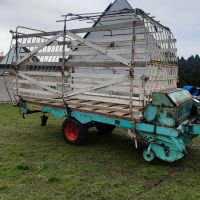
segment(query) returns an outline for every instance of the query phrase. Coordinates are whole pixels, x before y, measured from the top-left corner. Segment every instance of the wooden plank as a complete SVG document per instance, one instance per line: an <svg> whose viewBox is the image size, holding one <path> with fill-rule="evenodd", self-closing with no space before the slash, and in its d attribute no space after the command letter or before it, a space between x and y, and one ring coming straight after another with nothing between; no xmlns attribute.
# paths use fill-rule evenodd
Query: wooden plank
<svg viewBox="0 0 200 200"><path fill-rule="evenodd" d="M97 72L91 73L79 73L77 72L73 73L69 73L65 71L65 76L69 76L75 78L85 78L102 79L111 79L116 78L114 79L122 77L122 75L117 74L95 73ZM20 71L23 73L27 75L35 76L39 76L43 77L46 76L61 77L61 72L50 72L46 71L48 72L42 71Z"/></svg>
<svg viewBox="0 0 200 200"><path fill-rule="evenodd" d="M42 101L47 101L49 103L54 102L63 103L63 100L60 98L44 97L38 96L40 97L31 97L27 95L23 94L22 96L21 94L21 98L26 101L29 101L38 102L38 103Z"/></svg>
<svg viewBox="0 0 200 200"><path fill-rule="evenodd" d="M68 82L71 84L74 84L72 83L77 84L75 83L85 85L85 84L87 85L91 85L91 81L93 85L102 83L102 79L90 79L92 80L85 78L76 78L72 79L68 78ZM125 80L125 81L118 83L112 85L115 86L125 86L123 87L128 86L130 87L130 82L129 80ZM134 87L139 87L137 86L141 87L142 81L143 80L134 80Z"/></svg>
<svg viewBox="0 0 200 200"><path fill-rule="evenodd" d="M42 88L46 90L55 95L62 96L62 92L59 91L45 85L41 83L37 80L29 76L28 76L25 74L21 72L16 73L19 74L17 75L29 81Z"/></svg>
<svg viewBox="0 0 200 200"><path fill-rule="evenodd" d="M89 51L83 50L85 51L77 49L79 50L75 51L70 51L65 53L67 57L68 56L87 56L102 55L102 53L95 50L87 50ZM113 53L119 55L127 54L131 54L131 45L130 48L123 48L109 49L108 48L107 53ZM36 56L60 56L60 57L62 56L62 52L61 51L59 52L39 52L34 55ZM135 49L136 54L145 54L146 52L145 53L145 48L139 48L139 47ZM23 57L23 54L19 54L20 56L22 55Z"/></svg>
<svg viewBox="0 0 200 200"><path fill-rule="evenodd" d="M63 84L61 83L56 82L42 81L38 81L41 83L47 86L51 86L58 87L56 86ZM23 84L33 85L34 84L30 82L30 81L22 79L20 79L19 78L18 83ZM16 80L14 80L13 83L16 83Z"/></svg>
<svg viewBox="0 0 200 200"><path fill-rule="evenodd" d="M72 61L68 60L66 63L66 66L70 68L81 67L98 67L103 68L101 67L108 68L114 68L112 67L118 68L127 67L127 66L119 62L113 61L97 61L93 62L89 61ZM28 61L27 66L34 67L61 67L62 65L62 63L60 62L29 62ZM138 62L134 62L136 63L136 66L142 67L146 67L147 62L141 61Z"/></svg>
<svg viewBox="0 0 200 200"><path fill-rule="evenodd" d="M129 79L130 77L126 75L123 75L123 76L116 78L118 79L112 79L114 80L107 81L103 83L101 83L95 86L85 88L77 90L66 95L64 96L67 97L68 97L83 93L85 93L85 92L98 89L109 86L109 85L113 85L115 84Z"/></svg>
<svg viewBox="0 0 200 200"><path fill-rule="evenodd" d="M92 61L70 61L70 60L65 64L69 67L75 68L79 68L90 67L111 69L113 70L113 68L122 69L129 69L129 67L121 63L113 61L99 61L99 60L94 62ZM135 62L136 67L146 67L147 65L147 63L143 61L144 62L139 61L141 62Z"/></svg>
<svg viewBox="0 0 200 200"><path fill-rule="evenodd" d="M123 104L129 105L130 103L131 102L127 99L119 99L108 97L100 97L88 95L77 95L74 97L81 99L91 100L98 101L106 102L110 103ZM140 105L139 101L133 101L133 105L139 107L140 107Z"/></svg>
<svg viewBox="0 0 200 200"><path fill-rule="evenodd" d="M122 63L114 61L94 61L96 62L92 61L93 62L89 61L71 61L69 60L66 64L66 66L71 67L73 68L78 66L79 67L83 66L83 67L87 66L88 67L124 67L122 66L126 67L127 66Z"/></svg>
<svg viewBox="0 0 200 200"><path fill-rule="evenodd" d="M67 102L69 106L74 105L86 107L90 107L94 109L101 109L99 110L103 109L103 110L105 109L109 111L117 111L125 113L129 112L130 109L128 108L124 108L127 106L125 105L120 106L122 107L118 106L114 107L113 106L109 106L109 103L102 103L98 104L97 102L93 101L88 101L84 103L80 103L72 101L67 101Z"/></svg>
<svg viewBox="0 0 200 200"><path fill-rule="evenodd" d="M57 67L58 68L62 66L62 62L26 62L26 66L35 67ZM53 73L53 70L52 71Z"/></svg>
<svg viewBox="0 0 200 200"><path fill-rule="evenodd" d="M90 73L82 73L84 72L78 73L79 72L75 73L77 72L73 73L70 73L70 77L77 78L90 78L90 80L93 79L115 79L123 77L121 76L123 75L115 74L97 73L98 72Z"/></svg>
<svg viewBox="0 0 200 200"><path fill-rule="evenodd" d="M110 62L114 61L113 59L107 56L103 55L100 55L96 56L71 56L73 57L68 60L70 61L75 62L81 63L79 62L85 63L83 62L92 63L105 62L112 61ZM137 53L134 59L134 62L141 63L139 62L145 63L143 62L148 62L150 59L151 58L144 54L138 54L137 56ZM131 54L124 54L122 55L121 53L120 57L123 58L129 63L131 62ZM129 67L131 66L127 65L125 66L129 66ZM65 64L68 65L68 63ZM94 65L95 64L91 65L94 66Z"/></svg>
<svg viewBox="0 0 200 200"><path fill-rule="evenodd" d="M69 83L65 83L64 86L67 87L75 89L81 89L89 87L95 86L103 82L103 81L101 78L100 81L95 81L95 82L91 84L90 80L87 82L85 82L81 80L75 80L71 79L73 80L69 80L68 79ZM129 93L129 82L126 86L126 84L123 85L119 83L120 84L118 84L114 86L108 86L104 88L96 89L96 91L105 91L116 92L120 93L121 92L125 93ZM42 81L38 81L38 82L47 86L53 86L55 87L60 86L61 88L62 84L61 82L56 82ZM18 83L23 84L32 85L36 85L28 80L20 79L19 78ZM135 85L134 88L135 93L137 93L141 91L141 87L139 87ZM16 80L14 80L13 83L16 83ZM72 81L74 82L70 84L70 81ZM96 79L95 79L93 80L98 80ZM105 78L104 80L106 80ZM162 80L161 78L160 80ZM170 80L172 80L171 78Z"/></svg>
<svg viewBox="0 0 200 200"><path fill-rule="evenodd" d="M110 37L106 41L107 35L106 37L104 36L106 38L98 39L94 38L96 39L87 40L86 38L86 41L91 41L97 45L99 45L103 47L110 47L108 46L113 47L111 46L116 47L122 47L120 48L124 47L129 48L131 45L132 40L116 41ZM146 41L145 39L141 39L143 38L140 33L137 38L136 41L135 45L139 47L140 46L144 46L142 47L146 46ZM78 43L79 42L72 44L73 48L83 49L88 48L88 46L80 42ZM105 42L108 41L109 41L110 39L110 42ZM102 41L100 42L97 41ZM132 36L131 34L130 36Z"/></svg>
<svg viewBox="0 0 200 200"><path fill-rule="evenodd" d="M109 86L102 89L103 90L108 91L119 92L123 92L127 90L128 88L129 90L129 86L122 86L119 85L115 86ZM97 85L98 84L84 84L77 82L79 81L74 81L74 83L70 84L69 84L71 88L78 89L89 87L93 85ZM99 83L100 83L99 81L98 85ZM99 90L101 90L100 88Z"/></svg>
<svg viewBox="0 0 200 200"><path fill-rule="evenodd" d="M54 96L55 98L55 95L47 91L42 90L28 89L22 88L18 88L19 92L22 93L28 93L30 98L32 93L34 96L34 94L42 96L45 95L46 97L46 95L50 96Z"/></svg>
<svg viewBox="0 0 200 200"><path fill-rule="evenodd" d="M124 116L124 113L120 112L115 112L111 114L113 114L113 115L121 117Z"/></svg>
<svg viewBox="0 0 200 200"><path fill-rule="evenodd" d="M87 41L83 38L69 31L67 31L66 34L71 37L77 40L78 40L83 43L96 50L102 53L103 54L104 54L113 59L128 66L130 66L130 61L124 58L113 53L109 53L107 50L107 49L101 47L91 42Z"/></svg>
<svg viewBox="0 0 200 200"><path fill-rule="evenodd" d="M20 71L23 73L27 75L34 76L47 76L58 77L62 77L62 76L61 72L46 71ZM65 76L68 76L69 74L69 73L65 71Z"/></svg>
<svg viewBox="0 0 200 200"><path fill-rule="evenodd" d="M111 94L99 93L96 91L94 92L86 92L83 94L91 96L103 97L106 97L120 99L130 99L130 96L128 95L122 95L124 94L119 95L121 94L117 95ZM133 97L134 100L139 101L139 97Z"/></svg>
<svg viewBox="0 0 200 200"><path fill-rule="evenodd" d="M121 42L123 43L132 41L132 34L128 34L126 35L122 35L124 36L120 35L109 36L105 36L102 38L95 38L87 39L90 41L98 44L99 43L107 43L105 44L112 42ZM145 40L145 36L144 32L142 35L141 33L139 34L140 33L136 34L136 42L138 39L138 43L141 39L143 41Z"/></svg>
<svg viewBox="0 0 200 200"><path fill-rule="evenodd" d="M111 112L111 111L104 109L106 110L99 109L101 110L97 109L94 111L102 114L107 114ZM84 108L83 107L83 109L84 109Z"/></svg>

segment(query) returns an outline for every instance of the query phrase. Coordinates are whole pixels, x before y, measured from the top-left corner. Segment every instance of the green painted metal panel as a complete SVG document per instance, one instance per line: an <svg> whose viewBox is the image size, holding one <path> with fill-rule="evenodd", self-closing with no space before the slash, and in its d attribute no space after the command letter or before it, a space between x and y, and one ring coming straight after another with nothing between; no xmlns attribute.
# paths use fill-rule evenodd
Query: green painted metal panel
<svg viewBox="0 0 200 200"><path fill-rule="evenodd" d="M64 109L55 108L47 106L43 106L42 108L42 112L51 113L54 117L58 119L61 118L65 117L67 115L67 111Z"/></svg>
<svg viewBox="0 0 200 200"><path fill-rule="evenodd" d="M159 114L158 116L158 120L162 126L173 127L175 127L174 111L174 109L173 108L163 107L164 108L160 108Z"/></svg>
<svg viewBox="0 0 200 200"><path fill-rule="evenodd" d="M166 93L161 93L156 92L152 93L152 104L155 105L165 107L163 106L170 107L174 107L173 103L171 102Z"/></svg>
<svg viewBox="0 0 200 200"><path fill-rule="evenodd" d="M154 105L149 105L145 108L144 113L144 118L149 122L153 121L156 117L158 113L158 107Z"/></svg>
<svg viewBox="0 0 200 200"><path fill-rule="evenodd" d="M184 103L179 105L179 106L176 107L175 111L175 115L174 117L177 122L181 121L185 119L190 116L192 111L193 105L193 101L191 100L189 101Z"/></svg>
<svg viewBox="0 0 200 200"><path fill-rule="evenodd" d="M170 162L181 159L184 155L185 150L185 146L184 141L178 138L161 135L157 135L148 133L140 132L139 134L146 140L149 145L147 149L148 150L145 150L143 155L145 160L148 160L149 155L147 155L148 153L148 151L153 153L155 154L155 156L165 161Z"/></svg>
<svg viewBox="0 0 200 200"><path fill-rule="evenodd" d="M193 125L192 129L192 133L195 135L200 135L200 125Z"/></svg>
<svg viewBox="0 0 200 200"><path fill-rule="evenodd" d="M151 147L152 149L155 153L157 157L165 161L169 162L173 162L180 159L184 157L184 153L179 151L174 150L169 148L170 149L166 149L161 146L156 144L152 144Z"/></svg>
<svg viewBox="0 0 200 200"><path fill-rule="evenodd" d="M160 126L155 126L150 124L142 123L136 123L136 125L135 129L138 131L140 131L145 132L158 134L162 135L166 135L172 137L176 137L178 136L178 132L172 128L167 128Z"/></svg>
<svg viewBox="0 0 200 200"><path fill-rule="evenodd" d="M192 100L192 97L188 91L184 90L182 90L173 92L167 94L173 102L177 106L186 102Z"/></svg>
<svg viewBox="0 0 200 200"><path fill-rule="evenodd" d="M166 107L162 107L153 105L149 104L151 105L147 105L144 111L144 117L147 122L150 122L155 121L156 124L159 125L170 127L174 127L175 125L174 112L175 114L174 108Z"/></svg>
<svg viewBox="0 0 200 200"><path fill-rule="evenodd" d="M83 124L85 124L89 123L93 121L109 124L113 125L117 125L125 128L129 128L129 129L133 128L133 126L134 122L129 121L120 119L120 120L113 118L106 117L101 115L97 115L83 112L75 111L73 111L68 114L66 109L63 109L55 108L47 106L43 106L42 108L42 112L47 113L51 113L54 117L58 119L58 118L62 118L66 116L70 116L75 118Z"/></svg>
<svg viewBox="0 0 200 200"><path fill-rule="evenodd" d="M81 122L81 123L85 124L90 122L93 121L104 123L112 125L117 125L125 128L129 128L129 129L133 128L133 125L134 123L130 121L120 119L120 120L113 118L106 117L101 115L97 115L88 113L85 113L77 111L73 111L71 114L71 116L75 118Z"/></svg>

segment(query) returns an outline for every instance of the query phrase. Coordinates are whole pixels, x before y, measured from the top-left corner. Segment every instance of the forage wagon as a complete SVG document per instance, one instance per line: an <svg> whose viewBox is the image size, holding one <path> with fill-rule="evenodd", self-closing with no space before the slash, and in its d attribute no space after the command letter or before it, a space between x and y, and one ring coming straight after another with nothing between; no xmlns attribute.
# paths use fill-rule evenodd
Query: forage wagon
<svg viewBox="0 0 200 200"><path fill-rule="evenodd" d="M152 161L155 157L170 162L183 158L186 151L186 144L193 138L200 134L200 102L192 97L188 91L177 88L178 75L176 42L170 29L163 25L141 9L132 9L126 0L115 0L104 12L76 14L70 13L66 15L59 21L62 26L61 30L49 32L20 26L14 30L12 39L16 52L13 59L12 78L12 86L15 96L19 99L19 104L24 110L23 115L41 111L42 125L46 125L48 112L57 118L65 118L62 128L63 136L68 143L79 145L84 143L87 137L89 127L95 126L102 133L109 133L117 126L127 128L127 133L138 147L138 138L146 143L147 147L143 154L145 161ZM74 25L78 27L69 28ZM93 23L93 26L87 25Z"/></svg>

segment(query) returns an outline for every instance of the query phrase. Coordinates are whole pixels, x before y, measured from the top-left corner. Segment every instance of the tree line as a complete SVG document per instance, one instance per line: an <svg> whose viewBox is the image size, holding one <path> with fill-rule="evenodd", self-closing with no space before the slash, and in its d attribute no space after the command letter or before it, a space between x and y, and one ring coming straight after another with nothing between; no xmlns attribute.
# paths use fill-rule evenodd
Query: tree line
<svg viewBox="0 0 200 200"><path fill-rule="evenodd" d="M200 87L200 59L199 55L193 56L193 55L186 59L184 57L178 58L179 72L179 79L178 86L181 87L185 85L190 85L198 87Z"/></svg>

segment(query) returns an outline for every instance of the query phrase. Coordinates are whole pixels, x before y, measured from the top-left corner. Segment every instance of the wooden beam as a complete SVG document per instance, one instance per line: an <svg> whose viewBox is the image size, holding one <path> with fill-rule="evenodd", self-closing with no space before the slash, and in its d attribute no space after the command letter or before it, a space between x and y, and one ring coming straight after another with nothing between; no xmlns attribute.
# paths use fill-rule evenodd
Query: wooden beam
<svg viewBox="0 0 200 200"><path fill-rule="evenodd" d="M92 48L102 53L103 54L108 56L116 61L117 61L124 64L125 65L129 66L130 68L131 64L130 61L124 58L113 53L109 53L106 49L99 46L79 36L69 31L67 31L66 34L71 37L76 39Z"/></svg>
<svg viewBox="0 0 200 200"><path fill-rule="evenodd" d="M18 72L18 76L19 76L29 81L42 88L50 92L51 93L60 97L62 97L62 92L59 91L47 86L39 81L29 76L28 76L21 72Z"/></svg>
<svg viewBox="0 0 200 200"><path fill-rule="evenodd" d="M126 76L122 76L116 79L113 79L109 81L102 83L98 84L95 86L91 86L81 89L75 91L65 95L65 97L68 97L83 93L93 90L99 89L102 88L118 83L123 81L127 81L130 78L129 75L124 75Z"/></svg>

